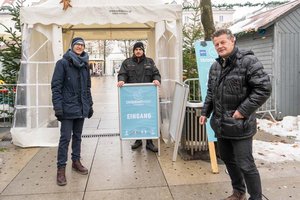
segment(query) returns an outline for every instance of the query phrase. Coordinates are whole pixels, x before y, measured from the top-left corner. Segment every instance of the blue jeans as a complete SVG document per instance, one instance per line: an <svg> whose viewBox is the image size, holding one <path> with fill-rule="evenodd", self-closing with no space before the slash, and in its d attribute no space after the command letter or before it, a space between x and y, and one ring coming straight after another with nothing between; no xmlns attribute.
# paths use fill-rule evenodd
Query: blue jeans
<svg viewBox="0 0 300 200"><path fill-rule="evenodd" d="M81 138L84 121L84 118L79 118L77 119L65 119L61 121L61 125L60 134L61 134L59 142L57 158L57 167L65 167L68 159L68 149L70 141L72 135L72 152L71 157L73 161L78 160L80 159L81 147Z"/></svg>
<svg viewBox="0 0 300 200"><path fill-rule="evenodd" d="M252 153L252 138L238 140L224 139L218 138L218 146L221 158L224 162L228 171L231 181L233 189L242 192L246 192L246 186L248 192L250 196L249 200L262 200L262 194L261 181L259 173L255 164L254 159Z"/></svg>

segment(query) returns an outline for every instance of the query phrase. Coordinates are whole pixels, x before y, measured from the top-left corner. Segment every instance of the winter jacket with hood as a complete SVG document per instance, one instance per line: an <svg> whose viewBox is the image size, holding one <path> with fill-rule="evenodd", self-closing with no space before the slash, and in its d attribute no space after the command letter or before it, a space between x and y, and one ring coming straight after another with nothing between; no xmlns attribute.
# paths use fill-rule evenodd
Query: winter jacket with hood
<svg viewBox="0 0 300 200"><path fill-rule="evenodd" d="M256 132L256 120L255 111L268 99L271 94L271 85L269 76L265 72L262 65L254 55L252 51L240 51L236 46L232 53L226 61L219 57L210 68L207 94L201 115L208 117L212 114L210 122L217 138L240 139L252 137ZM237 109L246 118L242 119L234 119L232 116Z"/></svg>
<svg viewBox="0 0 300 200"><path fill-rule="evenodd" d="M89 112L92 107L93 103L91 93L91 80L88 65L88 55L85 51L79 56L69 49L64 55L62 59L58 60L55 67L51 83L52 95L52 100L55 112L59 110L63 112L62 119L69 119L84 118L88 117Z"/></svg>

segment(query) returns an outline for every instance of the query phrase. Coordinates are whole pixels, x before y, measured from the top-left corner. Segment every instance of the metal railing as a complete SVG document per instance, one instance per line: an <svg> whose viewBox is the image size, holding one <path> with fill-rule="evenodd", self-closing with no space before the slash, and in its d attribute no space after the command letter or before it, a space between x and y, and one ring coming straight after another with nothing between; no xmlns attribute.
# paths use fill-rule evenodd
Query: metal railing
<svg viewBox="0 0 300 200"><path fill-rule="evenodd" d="M188 101L186 105L186 109L184 122L181 141L181 148L186 151L188 151L193 157L195 152L204 151L208 151L208 141L205 126L199 124L199 119L201 115L201 111L202 105L201 100L201 96L199 84L199 78L191 78L184 81L185 84L189 85L189 90Z"/></svg>
<svg viewBox="0 0 300 200"><path fill-rule="evenodd" d="M277 113L276 108L276 101L277 97L276 95L276 91L277 90L273 89L271 97L259 108L256 113L259 114L261 114L260 118L262 118L266 116L268 113L270 117L271 117L273 121L276 121L273 115ZM275 86L275 80L273 75L271 74L269 74L273 88Z"/></svg>
<svg viewBox="0 0 300 200"><path fill-rule="evenodd" d="M199 78L189 78L191 79L186 79L184 82L185 85L186 83L189 87L189 91L188 100L190 102L201 102L201 94L199 84Z"/></svg>
<svg viewBox="0 0 300 200"><path fill-rule="evenodd" d="M15 101L16 88L16 84L0 84L0 127L11 127L14 113L15 107L14 105Z"/></svg>

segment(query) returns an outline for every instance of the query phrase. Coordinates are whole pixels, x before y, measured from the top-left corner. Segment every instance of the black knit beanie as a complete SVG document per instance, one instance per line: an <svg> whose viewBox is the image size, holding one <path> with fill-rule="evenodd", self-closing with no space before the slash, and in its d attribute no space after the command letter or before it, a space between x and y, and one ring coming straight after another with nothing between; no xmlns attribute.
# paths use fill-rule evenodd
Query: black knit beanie
<svg viewBox="0 0 300 200"><path fill-rule="evenodd" d="M144 52L144 46L142 42L136 42L133 47L133 53L136 48L141 48Z"/></svg>

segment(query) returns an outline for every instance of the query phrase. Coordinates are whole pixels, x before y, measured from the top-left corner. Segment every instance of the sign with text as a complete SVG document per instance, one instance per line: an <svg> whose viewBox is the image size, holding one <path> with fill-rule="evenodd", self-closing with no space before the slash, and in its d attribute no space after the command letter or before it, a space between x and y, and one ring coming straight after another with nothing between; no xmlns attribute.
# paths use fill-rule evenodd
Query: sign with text
<svg viewBox="0 0 300 200"><path fill-rule="evenodd" d="M197 64L199 78L200 88L202 100L203 101L205 100L207 93L207 85L210 67L218 56L212 41L196 41L195 44L195 48ZM208 140L209 142L213 141L217 141L214 135L214 131L212 129L210 125L210 121L208 118L206 125L206 131L208 136Z"/></svg>
<svg viewBox="0 0 300 200"><path fill-rule="evenodd" d="M157 86L151 83L146 83L144 84L125 84L123 87L119 88L119 109L120 131L120 135L121 139L155 139L159 138L159 116L158 95L158 91Z"/></svg>

